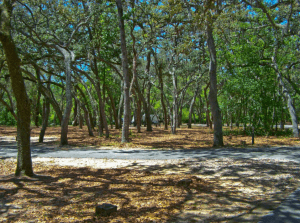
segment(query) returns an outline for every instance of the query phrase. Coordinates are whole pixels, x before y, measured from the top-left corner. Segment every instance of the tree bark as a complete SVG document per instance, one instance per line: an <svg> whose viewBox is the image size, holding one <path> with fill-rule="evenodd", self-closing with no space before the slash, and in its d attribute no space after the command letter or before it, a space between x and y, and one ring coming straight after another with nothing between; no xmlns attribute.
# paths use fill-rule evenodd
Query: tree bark
<svg viewBox="0 0 300 223"><path fill-rule="evenodd" d="M35 115L34 119L35 125L37 127L39 127L39 121L40 107L41 107L40 103L41 93L39 87L38 90L38 94L37 101L35 106L35 110L34 117Z"/></svg>
<svg viewBox="0 0 300 223"><path fill-rule="evenodd" d="M150 80L147 80L146 95L146 100L144 100L144 103L145 119L147 127L147 131L152 131L152 127L151 112L150 97L151 85ZM146 77L150 79L149 74L150 70L151 56L151 52L148 52L147 57L147 62L145 71L146 75Z"/></svg>
<svg viewBox="0 0 300 223"><path fill-rule="evenodd" d="M91 121L89 117L89 113L85 105L84 104L80 107L82 107L84 111L84 116L86 123L86 124L88 128L89 136L94 136L93 131L91 125Z"/></svg>
<svg viewBox="0 0 300 223"><path fill-rule="evenodd" d="M153 52L154 57L155 61L156 72L157 72L159 83L160 95L161 99L161 103L163 111L164 129L165 130L169 129L168 128L168 124L167 111L164 99L164 90L163 83L162 70L162 66L158 63L158 59L155 52Z"/></svg>
<svg viewBox="0 0 300 223"><path fill-rule="evenodd" d="M77 106L77 116L79 127L81 130L83 127L83 118L82 118L80 106Z"/></svg>
<svg viewBox="0 0 300 223"><path fill-rule="evenodd" d="M73 102L75 102L74 105L74 110L73 108L74 114L72 125L74 126L77 126L78 124L77 119L78 121L77 116L77 107L78 105L76 100Z"/></svg>
<svg viewBox="0 0 300 223"><path fill-rule="evenodd" d="M116 125L116 129L118 129L119 129L120 129L123 123L122 116L122 107L125 107L123 106L124 100L124 92L121 92L120 101L119 100L118 111L118 121L119 123L118 128L117 127Z"/></svg>
<svg viewBox="0 0 300 223"><path fill-rule="evenodd" d="M71 91L72 87L71 78L71 62L74 58L73 57L72 52L61 47L57 46L57 48L61 53L64 57L65 68L66 82L66 89L65 87L66 95L66 106L64 111L63 118L61 124L61 139L60 144L61 146L66 145L68 145L68 125L72 108L72 95Z"/></svg>
<svg viewBox="0 0 300 223"><path fill-rule="evenodd" d="M44 139L45 132L48 125L50 112L50 99L46 97L44 97L43 109L42 118L42 126L39 137L39 142L42 143ZM47 90L48 88L50 91L50 88L51 74L48 78ZM40 74L38 74L38 81L40 90L42 85L40 79ZM37 69L38 73L40 72L40 69Z"/></svg>
<svg viewBox="0 0 300 223"><path fill-rule="evenodd" d="M122 142L129 142L129 136L130 116L130 103L129 90L130 86L128 70L128 66L127 49L126 45L125 28L124 23L123 12L122 1L120 0L116 0L116 4L118 9L119 22L120 34L121 43L122 57L123 77L124 87L123 89L124 93L124 115L123 119L122 138Z"/></svg>
<svg viewBox="0 0 300 223"><path fill-rule="evenodd" d="M175 68L173 65L171 73L173 85L173 112L171 120L171 132L172 134L176 134L176 129L178 121L178 101L177 84L177 78L175 72Z"/></svg>
<svg viewBox="0 0 300 223"><path fill-rule="evenodd" d="M110 90L107 89L107 92L110 100L113 113L113 115L115 123L115 128L118 129L119 129L119 123L118 116L114 100Z"/></svg>
<svg viewBox="0 0 300 223"><path fill-rule="evenodd" d="M136 98L137 105L136 118L137 132L140 133L141 133L141 115L142 117L141 112L142 102L140 101L142 101L140 97L138 95Z"/></svg>
<svg viewBox="0 0 300 223"><path fill-rule="evenodd" d="M96 89L99 101L99 104L100 118L101 116L100 120L102 123L103 124L99 126L99 133L101 132L103 135L102 126L106 129L105 130L106 138L109 138L109 132L106 116L104 108L104 103L103 103L101 91L100 86L100 81L98 78L96 85Z"/></svg>
<svg viewBox="0 0 300 223"><path fill-rule="evenodd" d="M48 125L48 121L50 112L50 102L48 98L46 98L44 99L43 108L43 114L42 118L43 116L42 126L39 137L39 143L42 143L44 139L45 132Z"/></svg>
<svg viewBox="0 0 300 223"><path fill-rule="evenodd" d="M279 84L282 88L283 95L285 96L290 115L292 122L293 136L295 137L299 137L298 122L296 111L290 94L284 83L282 79L282 75L278 67L278 65L276 61L276 53L275 54L272 58L272 62L276 72L277 73L277 77ZM275 51L276 52L276 48Z"/></svg>
<svg viewBox="0 0 300 223"><path fill-rule="evenodd" d="M53 94L51 90L52 89L47 88L41 84L40 75L41 70L40 70L39 66L35 63L32 63L32 64L36 71L37 77L35 77L29 72L27 72L27 75L29 75L38 82L40 91L43 96L48 98L55 112L57 117L58 117L60 124L62 120L62 112L59 105L55 99ZM52 81L51 80L51 77L50 75L48 82Z"/></svg>
<svg viewBox="0 0 300 223"><path fill-rule="evenodd" d="M104 81L102 91L103 89L103 97L102 99L101 86L101 81L99 76L99 72L97 64L97 59L95 49L92 49L93 59L94 60L91 60L92 67L92 71L93 71L96 77L96 84L93 80L94 87L95 86L99 102L99 112L100 110L99 119L99 135L102 136L103 134L103 127L105 130L106 138L109 138L109 130L107 122L107 118L105 112L105 104L104 106L105 98L105 75L104 77ZM88 29L91 42L93 40L93 36L90 28Z"/></svg>
<svg viewBox="0 0 300 223"><path fill-rule="evenodd" d="M0 102L6 107L7 111L9 111L17 122L17 115L14 110L14 108L12 102L10 106L5 100L4 102L3 97L4 93L3 92L0 96Z"/></svg>
<svg viewBox="0 0 300 223"><path fill-rule="evenodd" d="M209 100L207 94L207 90L210 85L210 83L208 83L206 87L204 89L204 94L206 102L206 120L207 128L208 126L211 130L212 128L212 120L211 122L209 107L210 107L209 104Z"/></svg>
<svg viewBox="0 0 300 223"><path fill-rule="evenodd" d="M168 130L168 118L166 106L164 100L164 90L163 85L162 74L160 70L159 73L159 79L161 98L161 102L163 110L164 122L164 130Z"/></svg>
<svg viewBox="0 0 300 223"><path fill-rule="evenodd" d="M213 146L223 146L222 120L221 111L218 104L217 95L217 62L215 45L213 35L212 24L212 20L210 16L209 17L207 23L207 43L210 56L209 72L210 76L210 88L209 99L212 113L213 117L214 129L214 137Z"/></svg>
<svg viewBox="0 0 300 223"><path fill-rule="evenodd" d="M190 104L189 113L189 117L188 128L191 128L192 127L191 122L192 124L192 118L193 110L196 98L198 94L200 86L198 85L196 89Z"/></svg>
<svg viewBox="0 0 300 223"><path fill-rule="evenodd" d="M11 20L13 8L13 1L8 0L4 0L0 7L0 40L2 44L6 58L8 66L11 82L12 89L16 99L17 103L17 146L18 150L17 161L17 167L15 173L16 176L25 175L30 176L34 176L32 165L30 145L30 103L28 97L26 93L26 89L20 66L20 61L17 49L11 36Z"/></svg>

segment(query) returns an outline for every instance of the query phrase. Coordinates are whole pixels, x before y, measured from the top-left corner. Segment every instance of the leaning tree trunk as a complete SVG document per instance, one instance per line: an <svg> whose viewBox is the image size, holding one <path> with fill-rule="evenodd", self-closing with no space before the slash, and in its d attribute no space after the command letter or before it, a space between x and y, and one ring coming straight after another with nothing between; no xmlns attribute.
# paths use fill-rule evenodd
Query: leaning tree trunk
<svg viewBox="0 0 300 223"><path fill-rule="evenodd" d="M81 110L80 106L77 106L77 115L78 125L81 130L83 127L83 119L81 114Z"/></svg>
<svg viewBox="0 0 300 223"><path fill-rule="evenodd" d="M129 136L130 116L130 97L129 92L130 84L128 70L128 66L127 49L126 45L125 28L124 23L123 12L122 1L120 0L116 0L116 2L118 10L119 21L120 35L121 42L122 58L123 76L124 88L124 115L123 119L122 138L122 142L129 142Z"/></svg>
<svg viewBox="0 0 300 223"><path fill-rule="evenodd" d="M45 132L48 125L48 121L50 112L50 100L47 98L44 99L43 108L43 113L42 118L43 118L42 122L42 126L39 137L39 143L42 143L44 139Z"/></svg>
<svg viewBox="0 0 300 223"><path fill-rule="evenodd" d="M32 167L31 153L30 146L30 103L26 91L24 80L22 76L20 61L17 49L12 38L11 33L11 20L13 7L12 6L12 1L8 0L4 0L0 7L0 40L2 44L6 58L7 63L10 76L12 89L17 102L17 146L18 150L17 161L17 167L15 173L16 176L25 175L30 176L34 175Z"/></svg>
<svg viewBox="0 0 300 223"><path fill-rule="evenodd" d="M287 101L287 104L291 118L292 122L293 136L295 137L299 137L298 123L296 111L290 94L288 90L285 86L284 82L282 80L282 75L278 67L276 60L276 55L277 51L275 48L275 54L272 58L273 65L277 74L277 77L279 84L282 88L283 95L284 95Z"/></svg>
<svg viewBox="0 0 300 223"><path fill-rule="evenodd" d="M61 124L61 138L60 145L68 145L68 125L72 108L72 95L71 91L72 87L71 78L71 62L74 58L73 57L74 55L69 51L65 49L58 46L57 45L57 49L63 54L64 58L65 67L66 83L66 88L65 86L66 92L66 106L64 111L63 118Z"/></svg>
<svg viewBox="0 0 300 223"><path fill-rule="evenodd" d="M40 103L41 93L39 88L38 90L38 94L37 101L35 106L35 110L34 117L35 115L34 119L35 125L37 127L39 127L39 121L40 107L41 107Z"/></svg>
<svg viewBox="0 0 300 223"><path fill-rule="evenodd" d="M212 21L210 17L208 18L207 27L207 43L210 56L209 75L210 73L210 86L209 99L212 113L213 117L214 129L214 140L213 145L216 146L223 146L222 120L221 111L218 104L217 95L217 62L215 45L213 35L212 25Z"/></svg>
<svg viewBox="0 0 300 223"><path fill-rule="evenodd" d="M74 110L73 108L74 113L72 125L75 126L79 125L78 124L77 119L77 105L78 107L77 102L75 99L74 103L75 101L74 106Z"/></svg>

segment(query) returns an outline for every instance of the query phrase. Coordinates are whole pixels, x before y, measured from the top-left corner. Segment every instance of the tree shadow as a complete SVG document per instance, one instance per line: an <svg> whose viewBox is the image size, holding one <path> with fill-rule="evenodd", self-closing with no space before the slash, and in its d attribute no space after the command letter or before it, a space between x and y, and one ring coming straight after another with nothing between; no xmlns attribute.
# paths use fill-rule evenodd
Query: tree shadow
<svg viewBox="0 0 300 223"><path fill-rule="evenodd" d="M51 222L55 221L64 222L75 222L81 219L80 222L109 222L113 219L118 219L122 222L125 219L131 219L142 218L146 219L151 215L168 219L168 214L163 213L171 213L175 210L179 210L184 201L186 193L179 188L173 188L175 184L173 180L165 181L164 176L148 174L142 171L132 171L125 169L98 170L86 168L77 168L55 167L57 168L44 171L37 174L49 175L53 177L39 176L32 178L19 178L12 176L0 177L0 198L2 205L0 211L0 221L5 219L7 222L30 221L44 221ZM118 206L117 212L108 217L99 217L95 216L95 209L96 205L102 203L112 203ZM174 200L172 193L180 198ZM160 197L165 200L159 202ZM163 201L165 205L159 204Z"/></svg>
<svg viewBox="0 0 300 223"><path fill-rule="evenodd" d="M163 166L156 165L145 167L133 164L131 168L142 169L146 172L153 173L159 173L167 175L180 172L182 175L194 180L188 189L188 193L186 197L180 213L171 217L167 222L256 222L276 208L273 218L284 215L281 222L299 222L300 205L299 204L299 193L290 195L299 185L300 176L299 171L300 168L298 163L290 162L281 162L269 160L260 161L256 160L241 159L237 160L233 159L214 159L209 162L204 162L204 158L191 161L185 161L178 164L170 164ZM286 206L289 210L276 209L289 194L293 199ZM273 222L271 221L262 221L265 222Z"/></svg>

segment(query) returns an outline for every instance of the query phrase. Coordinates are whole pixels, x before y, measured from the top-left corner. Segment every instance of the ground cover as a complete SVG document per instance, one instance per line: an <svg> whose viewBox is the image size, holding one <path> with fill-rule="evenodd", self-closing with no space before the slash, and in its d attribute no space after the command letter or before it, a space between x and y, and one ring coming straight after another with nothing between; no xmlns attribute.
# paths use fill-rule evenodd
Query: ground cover
<svg viewBox="0 0 300 223"><path fill-rule="evenodd" d="M296 189L300 185L299 164L294 162L285 162L266 159L262 160L252 159L212 159L182 160L177 163L168 164L164 163L149 166L136 163L126 167L106 169L87 164L83 167L78 165L73 161L73 166L58 165L53 161L33 161L34 172L39 176L35 178L17 178L13 176L16 164L15 159L0 159L0 221L15 222L257 222L261 217L277 207L283 199ZM178 135L174 136L159 128L154 128L153 132L144 132L138 135L133 128L131 133L132 140L128 146L139 148L163 148L167 149L192 148L210 148L212 141L212 134L210 129L197 127L191 130L184 128L179 130ZM126 147L120 141L120 130L113 130L109 140L102 137L89 137L86 129L80 130L76 127L70 127L70 146L60 149L66 149L78 146L94 146L98 148L107 148ZM256 137L256 146L298 145L298 139L283 137ZM95 216L95 206L104 203L110 203L118 206L118 211L108 217ZM241 147L245 146L241 141L251 142L251 137L240 135L229 135L224 137L224 143L230 147ZM0 136L14 137L16 133L15 127L6 127L0 126ZM45 142L58 145L59 133L59 127L52 127L47 130L46 137L57 137L57 141ZM176 184L182 179L189 179L193 182L187 187L181 187ZM33 128L31 136L38 137L39 128Z"/></svg>
<svg viewBox="0 0 300 223"><path fill-rule="evenodd" d="M1 202L0 215L0 222L256 222L270 211L276 208L282 200L298 187L300 180L298 163L289 162L279 162L272 160L244 160L222 159L181 161L177 164L146 166L132 165L131 167L114 169L102 169L90 167L63 166L51 165L51 163L39 162L34 163L34 171L40 176L36 178L15 178L12 174L15 168L15 159L1 159L0 166L2 173L0 180L0 198ZM95 206L103 203L110 203L118 206L118 211L110 216L102 217L95 215ZM192 183L187 187L181 187L176 184L182 179L191 179Z"/></svg>
<svg viewBox="0 0 300 223"><path fill-rule="evenodd" d="M126 144L121 143L121 130L110 129L110 136L109 140L104 137L99 137L97 131L94 131L94 137L89 136L88 133L87 128L80 129L77 127L69 126L68 138L70 146L92 146L110 148L122 148L126 147L137 148L145 148L182 149L210 148L212 146L213 138L213 130L206 127L196 126L189 130L186 126L179 128L176 135L170 134L170 130L164 130L160 127L153 127L153 132L147 132L143 126L142 133L138 133L134 127L131 127L130 143ZM298 138L294 138L283 136L255 136L255 147L284 146L292 146L299 145L300 142ZM233 128L231 135L229 128L224 127L224 132L228 133L224 137L224 147L239 147L252 146L252 137L244 135L242 129ZM59 144L60 134L60 127L48 127L45 136L50 137L56 137L56 144ZM16 136L16 128L12 127L0 126L0 136ZM33 127L31 133L31 137L39 137L40 128ZM54 142L46 142L49 144Z"/></svg>

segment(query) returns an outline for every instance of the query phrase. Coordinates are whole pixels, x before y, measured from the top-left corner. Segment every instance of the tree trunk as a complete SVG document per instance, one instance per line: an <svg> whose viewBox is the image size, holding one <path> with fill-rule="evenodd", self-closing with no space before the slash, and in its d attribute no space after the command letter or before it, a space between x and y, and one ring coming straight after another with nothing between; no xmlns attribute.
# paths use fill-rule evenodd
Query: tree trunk
<svg viewBox="0 0 300 223"><path fill-rule="evenodd" d="M137 101L137 105L136 118L137 132L140 133L141 133L141 109L142 105L141 100L139 96L137 96L137 100L135 101Z"/></svg>
<svg viewBox="0 0 300 223"><path fill-rule="evenodd" d="M129 142L129 136L130 116L130 103L129 90L130 86L128 70L128 66L127 49L126 45L125 28L124 23L123 12L122 1L120 0L116 0L116 2L118 10L119 21L120 35L121 42L122 58L123 76L124 88L123 87L124 93L124 115L123 119L122 138L122 142Z"/></svg>
<svg viewBox="0 0 300 223"><path fill-rule="evenodd" d="M77 105L78 107L77 102L75 99L74 103L74 107L73 112L74 110L74 115L72 124L73 126L77 126L78 124L78 123L77 119L78 121L77 116Z"/></svg>
<svg viewBox="0 0 300 223"><path fill-rule="evenodd" d="M178 114L178 119L177 128L181 128L182 122L182 116L183 104L181 104L180 107Z"/></svg>
<svg viewBox="0 0 300 223"><path fill-rule="evenodd" d="M193 109L195 102L197 96L199 91L200 86L198 85L196 89L190 104L189 111L189 117L188 128L191 128L192 120Z"/></svg>
<svg viewBox="0 0 300 223"><path fill-rule="evenodd" d="M96 117L95 112L90 109L88 105L87 107L88 113L91 127L94 131L96 120L95 122L96 118L93 117Z"/></svg>
<svg viewBox="0 0 300 223"><path fill-rule="evenodd" d="M109 132L106 116L104 108L104 104L102 98L100 86L100 81L97 77L98 81L97 79L96 89L99 100L99 104L100 118L101 116L100 120L102 123L103 124L99 126L99 132L102 132L102 125L105 129L106 138L109 138Z"/></svg>
<svg viewBox="0 0 300 223"><path fill-rule="evenodd" d="M85 105L83 103L82 107L84 111L84 116L86 123L86 124L88 128L89 136L94 136L93 131L91 126L91 122L89 117L89 113Z"/></svg>
<svg viewBox="0 0 300 223"><path fill-rule="evenodd" d="M149 78L149 80L147 80L146 95L146 99L144 103L145 119L147 127L147 131L152 131L152 127L151 112L150 97L150 93L152 85L151 86L149 74L150 72L151 56L151 52L148 52L147 57L147 62L145 72L147 78Z"/></svg>
<svg viewBox="0 0 300 223"><path fill-rule="evenodd" d="M37 101L35 107L34 120L36 128L37 127L39 127L39 121L40 107L41 107L40 104L41 93L39 89L38 90L38 94Z"/></svg>
<svg viewBox="0 0 300 223"><path fill-rule="evenodd" d="M163 86L163 82L162 81L160 82L161 88L161 102L163 110L164 124L164 130L168 130L168 118L166 106L164 100Z"/></svg>
<svg viewBox="0 0 300 223"><path fill-rule="evenodd" d="M53 109L54 109L56 115L59 120L60 124L62 120L62 112L59 105L55 99L52 94L53 93L49 91L42 87L41 89L41 93L42 93L44 97L48 98L50 103L51 104Z"/></svg>
<svg viewBox="0 0 300 223"><path fill-rule="evenodd" d="M10 105L4 100L3 99L4 92L2 92L0 96L0 102L6 107L7 111L9 111L12 115L17 122L17 114L15 112L12 100L11 99ZM10 97L9 94L8 97Z"/></svg>
<svg viewBox="0 0 300 223"><path fill-rule="evenodd" d="M284 129L285 122L284 111L283 107L281 107L281 111L280 126L280 130L283 131Z"/></svg>
<svg viewBox="0 0 300 223"><path fill-rule="evenodd" d="M210 85L210 83L207 83L209 84L205 87L204 91L204 95L206 100L206 120L207 128L208 126L211 130L212 128L212 122L210 118L210 113L209 109L210 105L209 104L209 100L207 94L207 90Z"/></svg>
<svg viewBox="0 0 300 223"><path fill-rule="evenodd" d="M39 137L39 143L42 143L44 139L45 132L48 125L48 121L50 112L50 102L48 98L46 98L44 99L43 108L43 114L42 118L43 116L42 126Z"/></svg>
<svg viewBox="0 0 300 223"><path fill-rule="evenodd" d="M117 127L116 125L116 129L118 129L119 129L120 129L123 123L122 118L122 110L124 99L124 95L123 93L125 92L122 92L121 95L118 108L118 121L119 123L118 128Z"/></svg>
<svg viewBox="0 0 300 223"><path fill-rule="evenodd" d="M38 83L39 86L38 86L41 93L44 97L49 99L50 103L52 106L60 123L61 123L62 119L62 112L59 105L55 99L53 94L50 88L47 88L41 84L40 73L41 72L39 67L37 64L33 63L32 64L36 71L37 77L33 76L30 72L27 72L28 75L34 79L35 78ZM48 79L49 84L51 81L51 74Z"/></svg>
<svg viewBox="0 0 300 223"><path fill-rule="evenodd" d="M146 98L148 98L145 101L144 105L145 115L145 119L147 128L146 131L150 131L151 133L152 129L152 124L151 113L150 96L150 92L151 86L150 82L146 85L148 85L147 88Z"/></svg>
<svg viewBox="0 0 300 223"><path fill-rule="evenodd" d="M68 127L70 116L70 115L72 108L72 95L71 91L72 87L71 78L71 62L74 58L71 52L63 48L57 46L57 49L59 49L61 53L64 57L66 81L66 85L65 89L66 93L66 106L64 111L63 118L61 124L61 139L60 144L61 146L66 145L68 145Z"/></svg>
<svg viewBox="0 0 300 223"><path fill-rule="evenodd" d="M83 127L83 119L81 113L80 106L77 106L77 116L79 127L81 130Z"/></svg>
<svg viewBox="0 0 300 223"><path fill-rule="evenodd" d="M164 100L164 89L163 84L162 71L162 67L158 62L158 60L156 55L154 52L155 63L156 69L157 67L157 72L159 81L160 95L161 99L161 103L163 111L164 128L164 130L167 130L168 128L168 124L167 111L166 106Z"/></svg>
<svg viewBox="0 0 300 223"><path fill-rule="evenodd" d="M218 104L217 95L217 62L215 45L213 35L212 24L212 20L210 16L209 17L207 23L207 43L210 56L209 75L210 73L210 88L209 99L212 113L213 117L214 129L214 140L213 145L216 146L223 146L222 120L221 111Z"/></svg>
<svg viewBox="0 0 300 223"><path fill-rule="evenodd" d="M6 58L7 63L10 76L12 89L17 102L17 146L18 150L17 161L17 167L15 173L16 176L25 175L30 176L34 176L32 165L30 145L30 103L26 91L24 80L22 74L20 65L20 61L17 49L11 36L11 20L13 7L12 6L12 1L8 0L4 0L0 7L0 40L2 44Z"/></svg>
<svg viewBox="0 0 300 223"><path fill-rule="evenodd" d="M178 101L177 84L177 78L175 72L175 67L173 67L171 73L173 85L173 113L171 119L171 132L172 134L176 134L176 129L178 121Z"/></svg>
<svg viewBox="0 0 300 223"><path fill-rule="evenodd" d="M107 90L108 95L110 100L113 113L113 115L115 123L115 128L118 129L119 129L119 125L118 116L116 109L114 100L110 90Z"/></svg>
<svg viewBox="0 0 300 223"><path fill-rule="evenodd" d="M299 137L298 122L296 111L291 97L289 92L284 83L282 79L282 75L278 67L276 60L276 52L275 54L272 58L273 65L277 74L277 78L280 86L282 87L282 91L287 101L287 104L291 118L292 122L293 136L295 137Z"/></svg>

